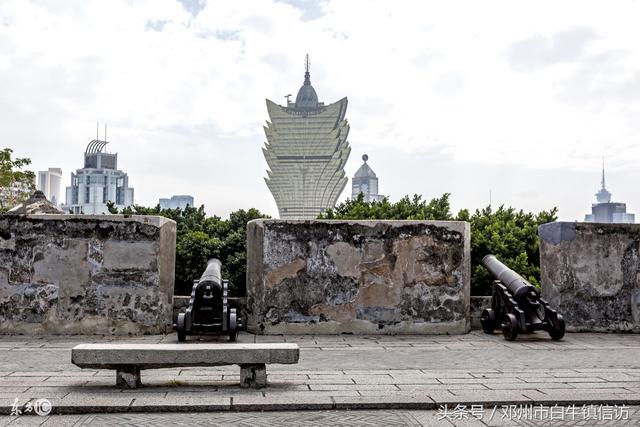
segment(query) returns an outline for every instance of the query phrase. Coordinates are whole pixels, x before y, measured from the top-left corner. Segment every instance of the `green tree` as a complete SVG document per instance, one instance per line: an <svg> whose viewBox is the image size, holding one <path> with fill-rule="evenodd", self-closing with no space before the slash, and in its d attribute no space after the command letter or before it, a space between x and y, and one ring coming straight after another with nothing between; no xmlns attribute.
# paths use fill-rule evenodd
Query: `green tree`
<svg viewBox="0 0 640 427"><path fill-rule="evenodd" d="M539 249L537 230L539 225L557 220L557 208L535 214L501 206L494 212L490 206L480 210L476 210L472 216L468 210L461 210L455 219L470 222L471 226L471 251L472 287L471 291L473 295L490 295L493 278L481 263L483 257L489 254L493 254L502 262L536 286L540 286Z"/></svg>
<svg viewBox="0 0 640 427"><path fill-rule="evenodd" d="M446 193L439 198L435 198L427 203L420 195L414 195L411 199L407 195L395 203L390 203L387 197L381 201L365 202L363 194L361 192L356 199L349 199L337 205L335 209L329 209L325 213L320 215L318 219L377 219L400 220L448 220L452 219L449 200L450 194Z"/></svg>
<svg viewBox="0 0 640 427"><path fill-rule="evenodd" d="M18 158L12 159L13 150L9 148L5 148L0 151L0 209L7 209L25 201L35 189L35 172L27 170L21 170L26 166L32 163L30 158Z"/></svg>

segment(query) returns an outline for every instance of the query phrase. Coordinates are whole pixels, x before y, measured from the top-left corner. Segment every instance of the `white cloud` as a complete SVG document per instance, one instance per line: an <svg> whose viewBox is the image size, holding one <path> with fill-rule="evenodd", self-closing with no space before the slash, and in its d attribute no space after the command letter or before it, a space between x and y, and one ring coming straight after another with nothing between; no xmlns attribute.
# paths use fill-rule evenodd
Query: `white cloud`
<svg viewBox="0 0 640 427"><path fill-rule="evenodd" d="M155 0L130 2L125 0L60 2L7 0L0 3L0 143L33 158L38 169L61 165L66 173L80 166L85 145L93 136L95 120L109 123L110 149L119 153L120 167L128 172L139 203L150 205L166 195L190 193L211 212L221 214L252 205L275 215L275 205L262 179L267 168L260 151L264 138L261 127L267 118L264 97L280 103L302 83L304 53L311 53L312 81L322 101L331 102L348 95L353 154L346 171L353 175L365 150L381 180L381 189L395 199L411 191L433 196L453 188L456 207L475 207L485 203L488 188L514 206L540 209L558 205L564 218L579 218L587 210L597 185L600 157L606 156L611 176L611 191L633 209L640 195L633 184L639 160L640 29L636 21L640 5L628 0L609 5L597 2L506 1L400 2L376 1L199 1ZM591 181L581 183L581 197L565 197L575 193L576 178L594 175ZM495 170L509 171L512 176L496 178Z"/></svg>

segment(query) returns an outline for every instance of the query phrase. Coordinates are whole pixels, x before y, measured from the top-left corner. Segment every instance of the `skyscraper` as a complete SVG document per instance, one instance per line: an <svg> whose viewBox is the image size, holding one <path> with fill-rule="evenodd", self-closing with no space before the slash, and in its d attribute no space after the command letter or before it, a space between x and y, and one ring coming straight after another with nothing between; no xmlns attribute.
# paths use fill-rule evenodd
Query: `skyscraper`
<svg viewBox="0 0 640 427"><path fill-rule="evenodd" d="M635 223L635 215L630 213L626 213L626 204L624 203L611 202L611 198L612 194L605 188L605 176L604 165L603 163L602 173L601 188L596 195L597 203L592 204L592 213L585 215L585 222L610 223Z"/></svg>
<svg viewBox="0 0 640 427"><path fill-rule="evenodd" d="M269 168L265 181L275 200L278 207L280 218L301 219L313 219L326 210L334 207L337 200L347 183L344 167L351 151L347 140L349 126L345 118L347 103L346 97L330 105L318 101L318 97L310 82L309 59L307 54L305 66L304 82L297 94L295 102L290 102L288 95L286 107L266 99L269 120L264 128L267 140L263 152Z"/></svg>
<svg viewBox="0 0 640 427"><path fill-rule="evenodd" d="M369 158L367 154L363 154L362 158L364 162L362 166L357 170L352 180L352 193L351 198L356 199L361 192L364 195L363 200L366 202L380 201L385 197L378 194L378 179L375 173L367 163Z"/></svg>
<svg viewBox="0 0 640 427"><path fill-rule="evenodd" d="M134 189L129 187L127 174L117 168L117 153L107 153L102 151L109 142L96 139L89 142L84 155L84 168L77 170L75 174L71 172L71 186L66 188L66 202L63 208L66 212L72 213L97 214L109 214L107 202L111 201L115 203L115 208L122 209L132 205L134 198Z"/></svg>
<svg viewBox="0 0 640 427"><path fill-rule="evenodd" d="M37 181L37 189L43 192L46 198L54 205L58 206L61 202L60 194L61 190L62 172L61 168L48 168L48 171L39 171Z"/></svg>

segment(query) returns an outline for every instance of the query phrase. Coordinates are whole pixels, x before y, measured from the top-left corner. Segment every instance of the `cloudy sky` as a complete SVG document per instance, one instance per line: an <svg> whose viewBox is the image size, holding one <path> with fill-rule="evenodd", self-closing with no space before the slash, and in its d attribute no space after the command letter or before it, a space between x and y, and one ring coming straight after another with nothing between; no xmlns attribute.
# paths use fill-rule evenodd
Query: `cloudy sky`
<svg viewBox="0 0 640 427"><path fill-rule="evenodd" d="M366 152L380 180L380 191L394 200L414 192L430 198L450 191L454 210L487 206L491 190L493 202L535 211L558 206L562 220L583 219L599 187L601 162L605 157L608 187L615 201L627 202L629 212L640 212L640 1L364 1L255 0L251 1L153 0L53 1L0 0L0 147L12 147L16 155L33 158L33 169L63 168L65 186L70 184L70 172L82 166L84 148L95 135L97 121L108 124L109 151L118 153L119 167L129 174L137 204L155 205L159 197L189 193L210 212L223 216L236 209L254 207L275 216L278 210L263 180L266 167L261 151L265 139L262 127L267 117L265 98L284 104L284 95L297 92L303 80L304 54L311 54L311 80L322 102L331 103L347 95L352 153L345 171L351 178ZM341 199L351 196L349 183Z"/></svg>

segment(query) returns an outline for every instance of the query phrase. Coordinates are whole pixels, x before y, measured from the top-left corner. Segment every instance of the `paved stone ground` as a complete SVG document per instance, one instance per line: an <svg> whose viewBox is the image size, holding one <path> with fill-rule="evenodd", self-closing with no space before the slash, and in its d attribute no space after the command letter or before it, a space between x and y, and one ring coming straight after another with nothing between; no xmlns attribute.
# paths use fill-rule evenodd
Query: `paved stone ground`
<svg viewBox="0 0 640 427"><path fill-rule="evenodd" d="M519 418L508 416L509 411L493 413L489 410L484 410L482 419L472 416L461 419L445 417L443 411L395 410L367 410L251 412L238 413L234 412L199 413L138 413L71 415L57 415L45 417L0 417L0 426L93 426L98 425L121 426L163 426L172 425L249 427L272 426L405 426L413 427L418 426L476 426L480 427L517 426L546 426L550 427L571 426L640 426L640 407L627 407L628 413L620 413L622 419L608 419L602 416L591 419L579 415L571 417L565 412L562 417L558 416Z"/></svg>
<svg viewBox="0 0 640 427"><path fill-rule="evenodd" d="M569 334L561 342L553 342L542 334L527 336L515 342L507 342L499 335L488 336L477 331L467 335L453 336L268 336L239 335L239 342L297 342L302 349L299 365L274 365L267 368L270 386L262 390L245 390L238 387L239 367L166 369L143 371L143 388L123 391L115 388L115 373L111 371L81 370L70 363L70 348L81 342L176 342L176 335L130 338L98 337L36 337L0 336L0 414L9 414L16 397L20 405L40 399L50 399L55 413L248 411L268 410L395 409L436 409L439 405L474 404L492 405L615 404L640 405L640 335L623 334Z"/></svg>

